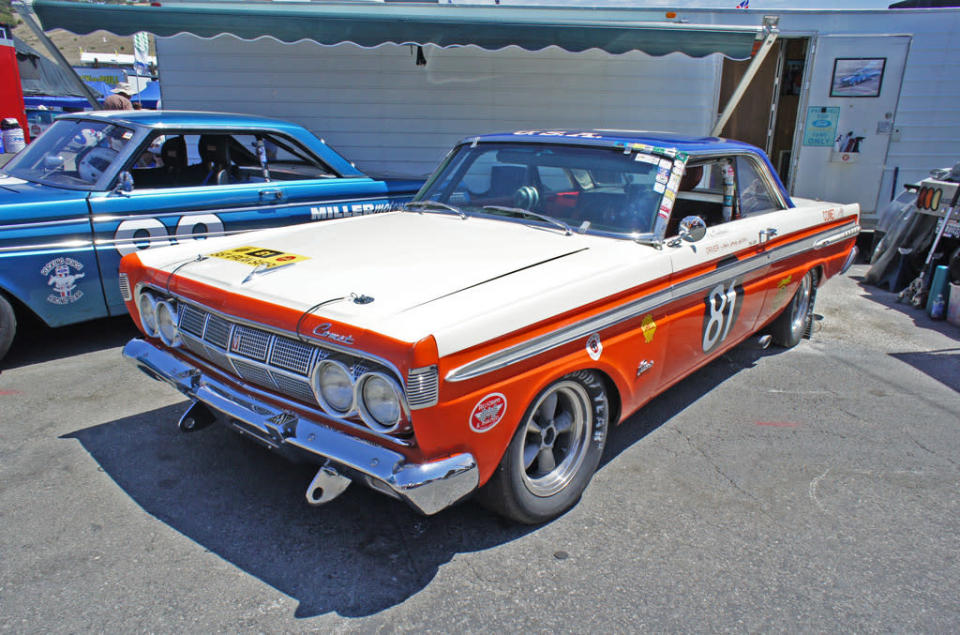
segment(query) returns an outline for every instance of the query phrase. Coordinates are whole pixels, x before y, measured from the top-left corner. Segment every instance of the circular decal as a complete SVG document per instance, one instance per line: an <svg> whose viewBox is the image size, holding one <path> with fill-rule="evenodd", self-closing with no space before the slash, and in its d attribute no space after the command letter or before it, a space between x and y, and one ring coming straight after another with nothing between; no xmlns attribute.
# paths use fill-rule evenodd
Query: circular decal
<svg viewBox="0 0 960 635"><path fill-rule="evenodd" d="M470 416L470 428L474 431L480 433L487 432L497 425L504 417L507 407L507 401L504 395L500 393L492 393L482 398L475 406Z"/></svg>
<svg viewBox="0 0 960 635"><path fill-rule="evenodd" d="M80 300L84 295L83 291L78 288L77 280L84 278L86 274L80 271L85 267L82 263L72 258L66 257L53 259L41 268L41 275L47 278L47 285L52 288L52 292L47 296L46 301L56 305L66 305Z"/></svg>
<svg viewBox="0 0 960 635"><path fill-rule="evenodd" d="M586 351L592 360L597 361L601 356L603 348L599 334L595 333L589 337L586 343Z"/></svg>

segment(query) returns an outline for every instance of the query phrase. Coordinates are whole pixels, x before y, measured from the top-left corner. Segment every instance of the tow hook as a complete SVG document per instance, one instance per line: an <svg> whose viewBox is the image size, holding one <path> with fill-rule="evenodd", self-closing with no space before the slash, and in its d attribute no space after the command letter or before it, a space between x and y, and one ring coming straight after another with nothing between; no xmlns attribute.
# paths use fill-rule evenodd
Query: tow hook
<svg viewBox="0 0 960 635"><path fill-rule="evenodd" d="M316 475L308 487L306 493L307 502L312 505L321 505L331 501L340 495L351 483L350 479L342 475L331 465L328 463L320 467Z"/></svg>
<svg viewBox="0 0 960 635"><path fill-rule="evenodd" d="M192 432L205 428L217 421L215 416L206 405L198 401L194 401L185 413L181 417L178 424L180 431L185 433Z"/></svg>

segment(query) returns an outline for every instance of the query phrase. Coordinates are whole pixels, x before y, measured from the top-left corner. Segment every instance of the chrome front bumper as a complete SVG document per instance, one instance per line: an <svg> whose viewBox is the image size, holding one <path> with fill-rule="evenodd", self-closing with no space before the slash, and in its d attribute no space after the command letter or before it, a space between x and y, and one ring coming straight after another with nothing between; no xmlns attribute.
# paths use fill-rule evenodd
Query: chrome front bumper
<svg viewBox="0 0 960 635"><path fill-rule="evenodd" d="M218 420L272 448L295 457L301 457L334 469L355 481L360 480L375 490L400 498L425 515L436 513L472 492L478 486L478 469L474 457L468 453L457 454L440 460L421 463L411 463L400 453L355 437L325 425L320 419L278 408L213 377L167 351L141 339L133 339L124 348L123 355L150 377L169 384L191 399L202 403L221 415Z"/></svg>

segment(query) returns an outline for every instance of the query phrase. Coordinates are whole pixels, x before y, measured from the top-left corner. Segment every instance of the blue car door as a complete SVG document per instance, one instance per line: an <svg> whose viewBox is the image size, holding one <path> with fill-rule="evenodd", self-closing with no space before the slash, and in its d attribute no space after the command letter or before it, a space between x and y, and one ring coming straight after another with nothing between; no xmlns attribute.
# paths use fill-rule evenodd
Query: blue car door
<svg viewBox="0 0 960 635"><path fill-rule="evenodd" d="M166 135L154 167L141 155L129 168L134 177L134 188L128 192L112 191L91 196L92 223L108 309L112 315L125 312L117 281L118 264L123 255L142 249L167 245L183 241L304 222L325 217L330 206L357 205L373 207L389 205L385 183L365 177L340 178L320 165L304 165L291 160L264 165L267 152L260 135L247 131L241 133L196 135ZM184 140L177 152L166 149L179 144L178 139ZM277 158L277 147L269 148L270 156ZM199 151L194 152L192 144L199 144ZM154 154L159 143L153 139ZM286 158L281 147L280 158Z"/></svg>

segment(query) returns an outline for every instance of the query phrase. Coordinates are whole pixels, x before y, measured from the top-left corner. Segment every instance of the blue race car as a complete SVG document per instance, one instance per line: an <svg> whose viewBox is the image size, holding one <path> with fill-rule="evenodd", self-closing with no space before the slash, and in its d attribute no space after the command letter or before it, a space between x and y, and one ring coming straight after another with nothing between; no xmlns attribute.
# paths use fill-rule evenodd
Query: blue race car
<svg viewBox="0 0 960 635"><path fill-rule="evenodd" d="M305 128L288 122L248 115L163 111L81 112L59 117L47 131L0 170L0 359L7 353L15 334L17 313L29 310L49 326L55 327L126 312L118 284L118 266L121 256L138 250L212 236L325 219L386 211L410 199L422 185L422 180L378 180L365 175Z"/></svg>

